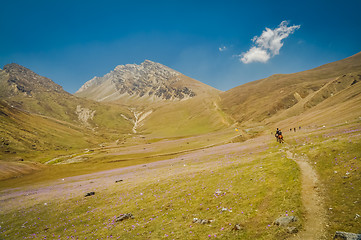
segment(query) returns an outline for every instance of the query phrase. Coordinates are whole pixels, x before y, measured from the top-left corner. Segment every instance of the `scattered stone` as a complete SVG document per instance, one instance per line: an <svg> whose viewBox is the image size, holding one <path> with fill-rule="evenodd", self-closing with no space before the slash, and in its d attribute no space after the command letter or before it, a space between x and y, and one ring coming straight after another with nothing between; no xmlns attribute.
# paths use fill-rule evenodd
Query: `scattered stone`
<svg viewBox="0 0 361 240"><path fill-rule="evenodd" d="M123 181L121 178L120 180L116 180L115 183L118 183Z"/></svg>
<svg viewBox="0 0 361 240"><path fill-rule="evenodd" d="M214 220L203 219L195 218L193 219L193 223L208 224L213 222Z"/></svg>
<svg viewBox="0 0 361 240"><path fill-rule="evenodd" d="M334 239L350 240L361 240L361 234L358 234L346 232L336 231L335 235L333 239L336 240Z"/></svg>
<svg viewBox="0 0 361 240"><path fill-rule="evenodd" d="M226 208L222 208L221 211L222 212L228 211L231 212L233 211Z"/></svg>
<svg viewBox="0 0 361 240"><path fill-rule="evenodd" d="M291 234L297 233L298 231L297 227L287 227L287 232Z"/></svg>
<svg viewBox="0 0 361 240"><path fill-rule="evenodd" d="M134 215L133 217L132 213L125 213L127 214L122 214L115 219L116 222L121 221L128 219L134 219Z"/></svg>
<svg viewBox="0 0 361 240"><path fill-rule="evenodd" d="M295 216L288 216L284 217L281 217L277 219L274 223L276 225L282 226L284 227L288 226L291 222L295 222L299 219Z"/></svg>
<svg viewBox="0 0 361 240"><path fill-rule="evenodd" d="M243 230L245 228L240 224L235 224L235 226L231 229L235 231Z"/></svg>
<svg viewBox="0 0 361 240"><path fill-rule="evenodd" d="M89 192L85 194L85 198L86 197L90 196L95 195L95 192Z"/></svg>

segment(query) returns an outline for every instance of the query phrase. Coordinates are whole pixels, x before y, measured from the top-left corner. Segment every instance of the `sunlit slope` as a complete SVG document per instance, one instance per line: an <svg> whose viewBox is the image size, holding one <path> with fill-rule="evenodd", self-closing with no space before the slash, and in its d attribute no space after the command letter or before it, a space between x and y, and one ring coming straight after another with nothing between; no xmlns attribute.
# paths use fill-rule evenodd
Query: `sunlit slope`
<svg viewBox="0 0 361 240"><path fill-rule="evenodd" d="M72 95L63 90L62 87L56 84L49 79L41 76L22 66L15 64L9 64L4 67L4 70L0 70L0 99L4 100L11 106L29 113L48 117L63 121L83 127L91 129L108 134L115 131L118 134L126 134L131 132L132 124L125 120L121 115L131 116L129 110L121 105L101 104L94 101L79 98Z"/></svg>
<svg viewBox="0 0 361 240"><path fill-rule="evenodd" d="M1 138L0 153L2 160L14 160L14 158L23 158L32 162L32 158L26 158L26 156L36 156L45 152L43 151L64 153L76 149L83 149L87 147L93 146L101 139L94 137L92 131L76 125L67 123L67 122L28 113L10 106L5 102L0 100L0 134Z"/></svg>
<svg viewBox="0 0 361 240"><path fill-rule="evenodd" d="M154 111L145 122L142 130L147 133L157 136L182 136L206 133L222 129L230 126L233 122L218 106L219 98L217 94L215 94L206 98L202 97L197 97L183 101L165 105L154 110Z"/></svg>
<svg viewBox="0 0 361 240"><path fill-rule="evenodd" d="M142 134L148 134L158 137L181 136L211 132L225 127L230 124L230 119L218 108L219 96L220 91L199 81L186 76L168 67L161 64L147 60L139 65L134 64L120 65L102 77L95 77L87 82L77 91L76 96L94 100L103 103L112 103L127 106L134 116L127 116L124 118L133 124L133 133Z"/></svg>
<svg viewBox="0 0 361 240"><path fill-rule="evenodd" d="M361 65L361 53L342 60L321 66L312 70L291 74L282 74L274 75L268 78L252 82L239 86L221 94L222 101L221 103L222 109L239 122L245 123L250 122L260 122L265 120L274 122L294 116L298 116L304 112L314 108L329 98L335 98L337 94L343 92L343 96L349 96L342 99L339 97L334 101L328 101L337 105L352 98L360 98L358 94L352 94L358 86L360 81ZM321 105L318 109L320 108L326 105Z"/></svg>
<svg viewBox="0 0 361 240"><path fill-rule="evenodd" d="M298 106L296 105L288 111L283 112L280 117L272 118L270 119L276 121L282 119L279 123L280 126L291 126L289 125L297 126L328 125L326 126L356 121L361 121L361 80L359 76L357 83L348 86L344 89L334 93L330 92L329 87L333 88L330 83L314 95L311 99L323 99L317 105L305 109L302 114L287 118L288 112L297 111ZM347 74L352 76L354 74ZM359 75L361 77L361 71Z"/></svg>

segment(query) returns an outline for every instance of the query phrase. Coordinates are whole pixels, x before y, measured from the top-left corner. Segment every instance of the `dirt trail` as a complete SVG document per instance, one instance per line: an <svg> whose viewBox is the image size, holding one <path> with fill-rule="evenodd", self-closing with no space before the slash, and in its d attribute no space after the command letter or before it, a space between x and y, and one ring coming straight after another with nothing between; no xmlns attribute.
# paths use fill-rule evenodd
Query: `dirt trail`
<svg viewBox="0 0 361 240"><path fill-rule="evenodd" d="M302 198L302 201L306 211L305 216L304 229L296 235L289 239L315 240L324 238L324 232L326 221L326 212L324 207L324 203L320 189L320 185L317 174L308 161L307 156L300 156L292 153L291 151L287 150L286 153L288 158L293 160L297 163L300 168L301 172L302 190L301 194Z"/></svg>

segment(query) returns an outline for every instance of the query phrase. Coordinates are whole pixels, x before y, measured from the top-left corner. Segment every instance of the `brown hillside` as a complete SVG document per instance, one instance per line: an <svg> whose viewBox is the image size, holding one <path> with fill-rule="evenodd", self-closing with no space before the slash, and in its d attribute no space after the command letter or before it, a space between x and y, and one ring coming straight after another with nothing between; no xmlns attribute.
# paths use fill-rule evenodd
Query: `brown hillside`
<svg viewBox="0 0 361 240"><path fill-rule="evenodd" d="M260 122L268 118L273 122L298 115L310 108L313 108L327 99L342 91L350 91L357 85L360 80L361 72L361 52L348 58L321 66L311 70L292 74L278 74L267 78L252 82L239 86L221 94L221 106L224 111L232 116L237 121L242 123L251 122Z"/></svg>

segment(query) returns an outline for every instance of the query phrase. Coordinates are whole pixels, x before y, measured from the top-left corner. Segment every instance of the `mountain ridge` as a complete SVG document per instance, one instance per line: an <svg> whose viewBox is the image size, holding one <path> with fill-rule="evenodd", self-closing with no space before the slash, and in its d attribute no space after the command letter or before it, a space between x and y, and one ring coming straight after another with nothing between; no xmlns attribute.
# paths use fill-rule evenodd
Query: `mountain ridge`
<svg viewBox="0 0 361 240"><path fill-rule="evenodd" d="M11 63L4 66L3 71L9 75L7 82L11 86L10 91L14 94L20 92L26 95L31 95L32 91L33 92L53 91L61 93L65 93L62 87L54 82L48 78L39 75L27 68L15 63Z"/></svg>
<svg viewBox="0 0 361 240"><path fill-rule="evenodd" d="M95 77L85 83L75 94L75 95L99 101L115 101L121 99L127 102L129 98L138 99L149 100L153 102L162 101L176 101L185 100L207 92L215 92L219 91L205 84L190 78L164 65L146 59L144 62L138 65L134 64L118 65L113 70L101 77Z"/></svg>
<svg viewBox="0 0 361 240"><path fill-rule="evenodd" d="M141 64L119 65L104 77L92 81L77 95L71 95L49 79L41 76L18 64L5 65L4 69L0 71L0 98L2 106L0 117L3 122L1 136L6 143L13 142L6 146L7 151L33 151L31 142L46 135L27 134L35 129L33 124L19 121L24 118L40 122L64 130L60 125L68 125L72 127L77 136L97 139L98 143L105 142L112 142L143 134L151 138L182 137L219 131L232 127L249 129L255 126L260 131L275 124L295 124L302 120L304 124L338 121L356 118L361 111L360 99L361 63L361 52L348 58L299 73L273 75L267 78L244 84L224 92L220 91L158 63L147 60ZM149 96L149 89L165 89L160 96ZM114 94L115 98L108 101L96 101L100 93L104 97ZM70 136L62 133L54 136L57 142ZM90 90L94 91L86 97L79 94ZM110 90L103 90L104 82L111 86ZM176 97L177 89L184 97ZM50 128L45 128L44 132L50 132ZM24 132L28 137L24 143ZM160 85L148 85L151 83L160 83ZM82 141L84 146L90 141ZM43 142L42 149L47 149ZM330 111L331 107L338 111ZM119 75L124 80L118 80ZM121 83L126 83L122 89ZM154 72L158 68L161 72ZM13 111L15 108L22 111ZM82 135L81 130L87 133ZM188 92L181 91L186 88ZM125 82L130 78L130 83ZM132 95L127 91L132 91ZM342 112L342 116L337 115Z"/></svg>
<svg viewBox="0 0 361 240"><path fill-rule="evenodd" d="M313 97L313 101L305 102L298 111L293 112L293 114L300 114L310 108L320 103L327 98L332 97L331 94L326 94L327 91L334 94L345 89L354 82L358 82L358 76L361 71L361 52L350 57L334 62L322 65L313 69L291 74L278 74L238 86L220 94L221 96L221 108L238 122L260 122L273 117L273 121L277 121L276 115L280 115L280 113L289 109L311 94L315 93L328 83L335 81L337 85L331 84L329 89L326 89Z"/></svg>

